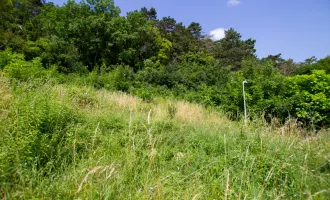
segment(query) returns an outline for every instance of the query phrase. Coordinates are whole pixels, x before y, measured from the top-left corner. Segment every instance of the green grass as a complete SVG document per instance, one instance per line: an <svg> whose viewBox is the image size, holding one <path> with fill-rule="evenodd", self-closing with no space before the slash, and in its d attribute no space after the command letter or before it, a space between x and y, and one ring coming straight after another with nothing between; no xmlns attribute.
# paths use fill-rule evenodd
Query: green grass
<svg viewBox="0 0 330 200"><path fill-rule="evenodd" d="M282 127L266 125L261 121L250 122L246 127L242 122L231 122L223 113L194 104L159 98L146 102L138 98L121 93L112 92L67 84L60 85L52 82L27 82L10 84L7 79L1 77L0 102L0 139L2 137L0 159L0 198L15 199L330 199L330 143L329 132L324 130L316 135L301 137L300 130L288 124Z"/></svg>

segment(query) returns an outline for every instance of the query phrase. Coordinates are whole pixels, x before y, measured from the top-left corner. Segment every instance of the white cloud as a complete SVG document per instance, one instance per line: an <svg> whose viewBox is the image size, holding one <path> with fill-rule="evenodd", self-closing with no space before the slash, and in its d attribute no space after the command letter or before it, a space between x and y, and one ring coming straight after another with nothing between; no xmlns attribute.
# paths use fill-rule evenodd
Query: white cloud
<svg viewBox="0 0 330 200"><path fill-rule="evenodd" d="M211 31L210 31L209 35L210 34L212 40L217 41L215 40L219 40L225 37L225 30L227 29L222 28L219 28L215 29Z"/></svg>
<svg viewBox="0 0 330 200"><path fill-rule="evenodd" d="M240 0L229 0L227 3L228 6L235 6L240 4Z"/></svg>

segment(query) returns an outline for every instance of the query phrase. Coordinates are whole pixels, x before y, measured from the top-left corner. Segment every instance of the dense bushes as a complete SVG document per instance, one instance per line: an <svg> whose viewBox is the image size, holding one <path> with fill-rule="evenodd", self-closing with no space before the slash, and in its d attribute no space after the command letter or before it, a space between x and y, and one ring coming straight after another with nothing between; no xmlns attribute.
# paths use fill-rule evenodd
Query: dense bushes
<svg viewBox="0 0 330 200"><path fill-rule="evenodd" d="M230 77L230 81L226 85L226 89L222 96L224 100L222 106L225 110L232 112L237 112L242 113L243 109L242 82L246 79L248 81L245 87L247 107L250 117L259 117L263 114L277 115L284 119L286 117L281 114L286 111L278 108L279 105L278 102L282 97L285 85L284 84L284 76L279 73L278 69L274 68L270 62L262 62L255 59L244 60L242 70L234 73Z"/></svg>
<svg viewBox="0 0 330 200"><path fill-rule="evenodd" d="M330 122L330 75L325 73L325 71L321 70L315 70L309 75L302 75L286 78L286 84L288 88L286 92L286 95L289 99L294 110L295 115L300 119L304 120L305 123L309 123L313 125L329 126Z"/></svg>
<svg viewBox="0 0 330 200"><path fill-rule="evenodd" d="M243 111L242 80L249 81L245 86L248 113L251 118L258 118L263 115L268 119L275 117L282 121L291 118L298 118L307 126L311 125L326 126L329 122L329 108L328 104L329 94L329 76L323 71L315 71L308 75L298 75L290 77L283 76L278 68L274 67L272 62L265 60L259 60L255 58L247 58L242 63L242 69L231 73L227 68L221 67L215 60L202 64L186 62L182 63L172 63L165 66L157 62L146 60L144 69L136 72L130 67L119 65L113 69L103 66L92 72L79 74L73 73L66 75L57 73L55 67L44 69L40 58L35 58L30 61L25 61L24 56L20 54L12 53L9 49L0 53L0 64L8 77L19 81L52 79L62 83L69 82L81 85L89 85L99 89L118 90L136 95L149 101L158 96L166 96L200 103L206 106L218 107L227 112L235 119L239 119Z"/></svg>
<svg viewBox="0 0 330 200"><path fill-rule="evenodd" d="M52 67L47 70L42 66L42 60L38 57L37 57L30 61L26 61L23 54L12 53L9 49L0 53L0 67L2 67L5 74L12 79L19 81L36 80L40 80L45 79L56 76L57 72L55 66Z"/></svg>

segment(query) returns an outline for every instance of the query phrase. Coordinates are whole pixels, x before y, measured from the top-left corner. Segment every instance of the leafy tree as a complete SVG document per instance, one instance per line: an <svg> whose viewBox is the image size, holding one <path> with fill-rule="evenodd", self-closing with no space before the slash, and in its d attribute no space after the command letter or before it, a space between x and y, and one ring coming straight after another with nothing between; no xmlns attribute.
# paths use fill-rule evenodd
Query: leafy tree
<svg viewBox="0 0 330 200"><path fill-rule="evenodd" d="M297 69L298 65L291 59L286 60L282 58L280 53L275 55L270 55L265 58L261 59L261 60L265 62L270 61L276 69L277 67L283 75L288 76L294 75L294 74Z"/></svg>
<svg viewBox="0 0 330 200"><path fill-rule="evenodd" d="M306 63L302 65L298 68L295 74L299 75L308 74L312 74L312 71L315 70L323 70L328 74L330 74L330 56L328 56L315 62L316 60L304 62ZM312 64L309 64L310 63Z"/></svg>
<svg viewBox="0 0 330 200"><path fill-rule="evenodd" d="M85 0L87 1L82 3L85 4L91 9L89 10L98 14L99 13L104 14L108 14L112 16L118 16L120 13L120 9L117 7L115 7L114 2L113 0Z"/></svg>
<svg viewBox="0 0 330 200"><path fill-rule="evenodd" d="M48 68L52 65L54 65L58 66L59 73L60 72L67 73L78 72L78 73L87 71L80 61L80 59L78 51L75 47L75 46L63 40L63 39L56 36L52 36L50 39L42 38L39 39L36 43L37 47L41 49L42 53L40 52L40 56L45 67Z"/></svg>
<svg viewBox="0 0 330 200"><path fill-rule="evenodd" d="M164 17L156 23L156 27L159 29L162 36L163 37L164 37L171 40L172 42L171 37L172 33L175 29L176 24L176 20L175 19L168 16L169 17Z"/></svg>
<svg viewBox="0 0 330 200"><path fill-rule="evenodd" d="M240 34L233 29L232 28L230 29L225 31L225 38L222 39L216 42L216 44L213 50L213 54L216 59L219 59L223 66L230 66L233 71L237 70L241 68L242 60L247 57L254 57L255 55L256 50L254 46L256 41L252 39L242 40L241 39L241 34Z"/></svg>
<svg viewBox="0 0 330 200"><path fill-rule="evenodd" d="M172 42L172 46L171 59L181 61L179 60L184 60L183 55L189 52L191 48L190 47L192 43L190 33L185 27L182 23L177 23L176 25L175 23L174 29L171 33L171 36L170 41Z"/></svg>

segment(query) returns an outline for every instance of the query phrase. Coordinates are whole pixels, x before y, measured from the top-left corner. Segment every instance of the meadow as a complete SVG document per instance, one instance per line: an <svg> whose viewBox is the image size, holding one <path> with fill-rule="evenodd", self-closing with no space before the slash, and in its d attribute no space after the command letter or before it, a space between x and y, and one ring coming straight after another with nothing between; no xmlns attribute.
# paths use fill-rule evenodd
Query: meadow
<svg viewBox="0 0 330 200"><path fill-rule="evenodd" d="M5 199L224 199L330 199L330 156L329 152L330 140L328 131L309 132L299 127L294 119L283 124L277 123L275 119L269 124L261 116L258 120L250 121L245 125L244 120L232 121L220 110L204 107L200 105L168 98L155 98L149 101L121 92L112 92L107 90L67 83L61 84L51 79L10 82L9 78L2 75L0 81L0 132L1 136L0 173L0 198Z"/></svg>

